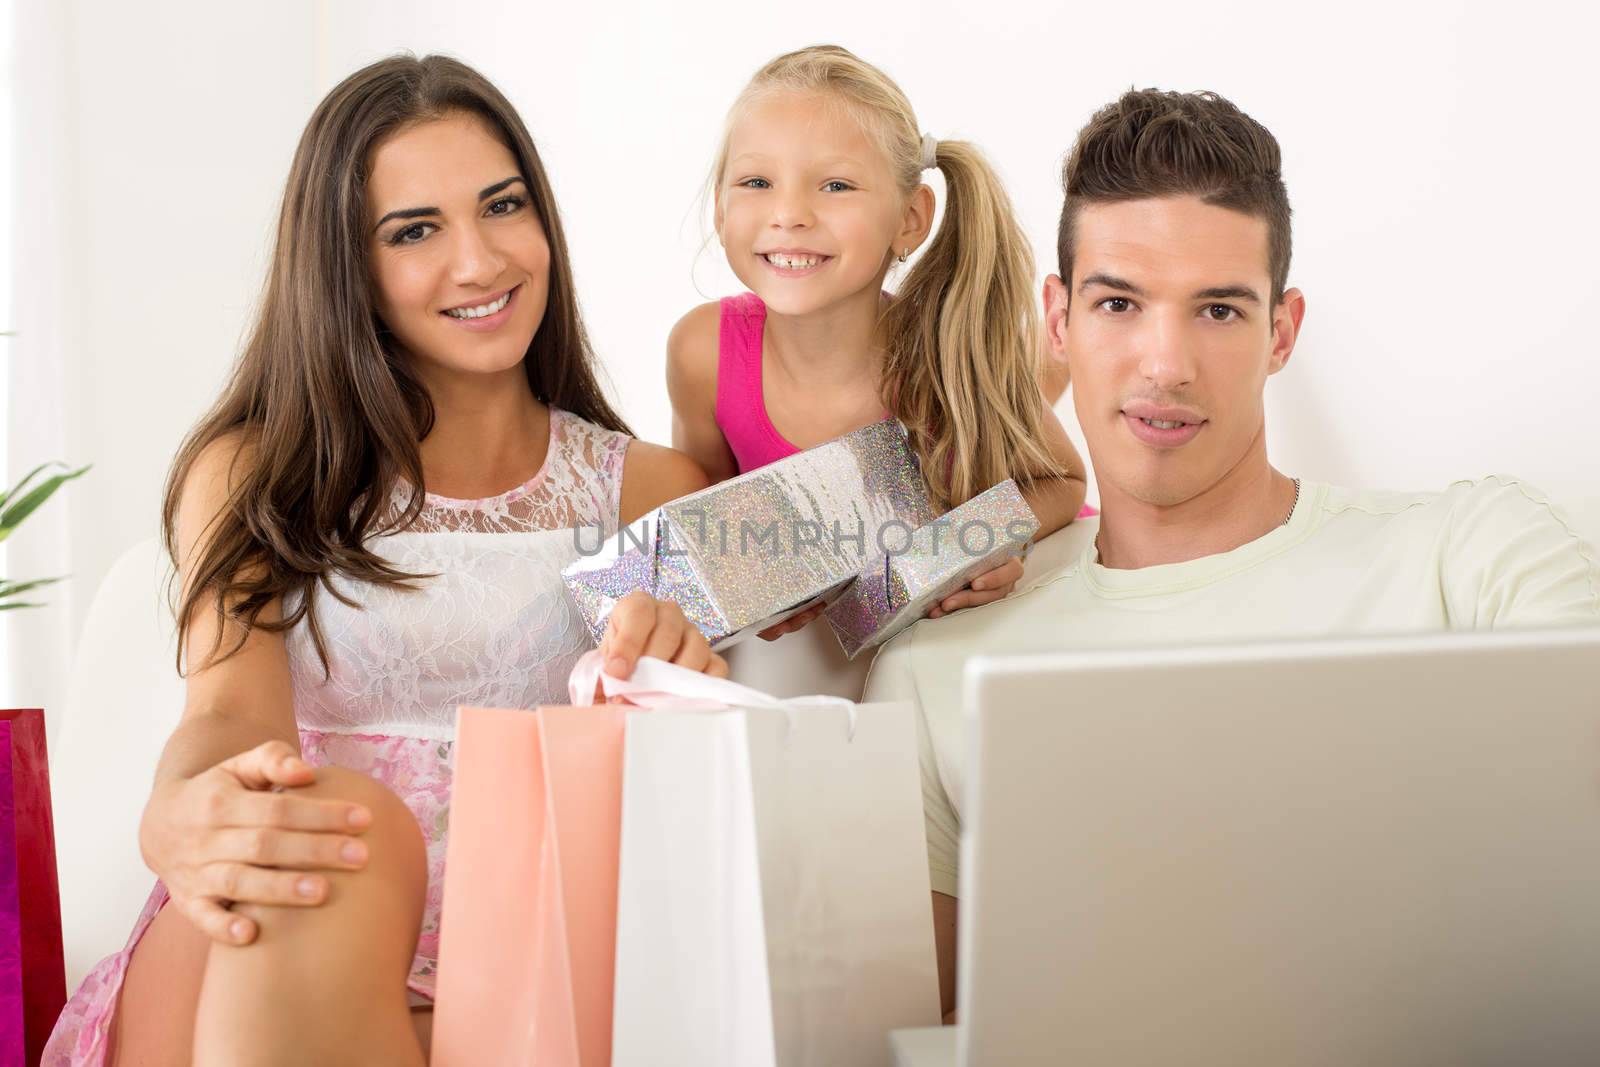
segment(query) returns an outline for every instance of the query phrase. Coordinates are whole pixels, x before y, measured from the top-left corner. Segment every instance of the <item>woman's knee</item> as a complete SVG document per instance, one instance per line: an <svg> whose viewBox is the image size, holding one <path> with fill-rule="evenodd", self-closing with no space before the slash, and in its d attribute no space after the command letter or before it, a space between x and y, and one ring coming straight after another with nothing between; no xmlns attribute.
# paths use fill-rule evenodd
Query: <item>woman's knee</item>
<svg viewBox="0 0 1600 1067"><path fill-rule="evenodd" d="M427 877L424 839L413 814L391 790L369 777L339 768L321 768L307 794L359 803L372 811L372 822L360 837L369 853L361 870L319 872L329 884L321 903L308 907L241 905L234 909L257 921L258 937L248 946L213 946L197 1011L196 1060L202 1062L202 1051L215 1062L241 1063L240 1043L256 1050L254 1062L299 1062L276 1058L282 1041L324 1050L304 1057L306 1062L334 1062L323 1052L377 1041L378 1049L407 1048L406 1056L375 1053L371 1062L412 1062L417 1046L404 994L423 914ZM286 1034L284 1019L296 1020L301 1032Z"/></svg>
<svg viewBox="0 0 1600 1067"><path fill-rule="evenodd" d="M421 828L411 810L390 788L370 776L339 767L318 767L316 783L294 791L360 804L372 812L372 822L358 840L367 846L368 856L365 871L383 867L392 877L426 881L426 848Z"/></svg>
<svg viewBox="0 0 1600 1067"><path fill-rule="evenodd" d="M355 871L320 871L330 888L321 905L309 909L253 905L236 909L260 921L264 933L268 927L316 925L326 921L347 925L355 913L358 925L365 918L378 923L400 922L419 927L427 880L426 848L421 829L411 811L391 789L369 776L339 767L318 768L316 782L295 792L361 804L372 813L372 822L358 838L366 853L364 864Z"/></svg>

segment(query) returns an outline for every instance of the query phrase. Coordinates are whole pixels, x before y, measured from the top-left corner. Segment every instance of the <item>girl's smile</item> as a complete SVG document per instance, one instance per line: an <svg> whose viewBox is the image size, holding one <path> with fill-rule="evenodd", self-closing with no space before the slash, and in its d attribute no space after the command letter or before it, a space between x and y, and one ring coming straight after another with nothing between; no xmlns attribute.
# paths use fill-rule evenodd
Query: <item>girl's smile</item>
<svg viewBox="0 0 1600 1067"><path fill-rule="evenodd" d="M778 276L794 278L804 277L814 273L830 262L834 257L807 251L784 250L757 254L759 258Z"/></svg>

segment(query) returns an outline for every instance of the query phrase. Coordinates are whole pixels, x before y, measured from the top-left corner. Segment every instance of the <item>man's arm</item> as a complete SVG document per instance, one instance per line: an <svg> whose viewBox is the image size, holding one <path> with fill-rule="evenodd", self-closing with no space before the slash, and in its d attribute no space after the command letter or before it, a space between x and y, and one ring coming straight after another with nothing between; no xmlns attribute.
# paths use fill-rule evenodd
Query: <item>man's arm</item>
<svg viewBox="0 0 1600 1067"><path fill-rule="evenodd" d="M1494 476L1475 483L1458 483L1447 492L1455 498L1442 555L1441 578L1450 624L1459 629L1508 629L1600 623L1600 556L1553 503L1535 488L1509 478Z"/></svg>
<svg viewBox="0 0 1600 1067"><path fill-rule="evenodd" d="M960 823L943 784L925 716L926 712L911 665L912 635L909 630L884 646L872 662L862 702L906 701L914 705L932 891L932 911L942 1013L950 1022L955 1007L958 873Z"/></svg>

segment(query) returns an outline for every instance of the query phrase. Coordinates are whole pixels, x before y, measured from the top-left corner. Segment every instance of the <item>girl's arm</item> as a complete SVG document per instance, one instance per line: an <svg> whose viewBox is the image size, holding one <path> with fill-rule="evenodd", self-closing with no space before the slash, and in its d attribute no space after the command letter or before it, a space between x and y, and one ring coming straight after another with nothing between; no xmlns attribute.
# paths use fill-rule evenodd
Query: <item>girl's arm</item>
<svg viewBox="0 0 1600 1067"><path fill-rule="evenodd" d="M1047 343L1043 363L1043 369L1040 380L1047 410L1053 408L1064 394L1070 383L1070 371L1066 360L1050 351Z"/></svg>
<svg viewBox="0 0 1600 1067"><path fill-rule="evenodd" d="M1086 495L1086 480L1083 463L1060 421L1047 406L1041 426L1046 445L1063 474L1052 478L1036 479L1018 487L1040 524L1033 540L1041 539L1070 523L1081 511ZM1002 599L1010 593L1023 573L1022 560L1014 557L997 567L976 577L967 587L948 596L928 613L933 619L964 608L977 606Z"/></svg>
<svg viewBox="0 0 1600 1067"><path fill-rule="evenodd" d="M1060 529L1075 519L1083 507L1087 488L1085 470L1082 459L1053 410L1046 408L1041 424L1046 446L1063 474L1053 478L1037 479L1020 486L1024 497L1040 523L1034 539L1038 540Z"/></svg>
<svg viewBox="0 0 1600 1067"><path fill-rule="evenodd" d="M714 484L737 475L737 463L715 419L719 349L720 306L717 302L698 306L680 319L669 335L667 347L667 385L673 411L672 446L694 460Z"/></svg>

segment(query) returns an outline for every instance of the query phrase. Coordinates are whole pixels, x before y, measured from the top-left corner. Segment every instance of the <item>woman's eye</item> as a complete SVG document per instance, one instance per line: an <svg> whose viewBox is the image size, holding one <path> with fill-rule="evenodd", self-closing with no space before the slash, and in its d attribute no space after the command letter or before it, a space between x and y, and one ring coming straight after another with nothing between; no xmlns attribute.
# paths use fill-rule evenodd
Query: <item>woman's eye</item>
<svg viewBox="0 0 1600 1067"><path fill-rule="evenodd" d="M853 188L849 183L841 180L833 180L825 184L824 189L830 192L837 192L848 191Z"/></svg>
<svg viewBox="0 0 1600 1067"><path fill-rule="evenodd" d="M395 232L391 237L389 243L393 245L400 245L416 243L426 236L431 226L425 223L417 223Z"/></svg>
<svg viewBox="0 0 1600 1067"><path fill-rule="evenodd" d="M1218 322L1228 322L1238 317L1238 310L1228 305L1214 304L1206 306L1205 313L1210 320Z"/></svg>
<svg viewBox="0 0 1600 1067"><path fill-rule="evenodd" d="M512 196L499 198L490 204L488 212L492 215L509 215L522 207L524 203L521 198Z"/></svg>
<svg viewBox="0 0 1600 1067"><path fill-rule="evenodd" d="M753 189L765 189L770 187L770 184L765 178L753 177L742 180L736 184L740 186Z"/></svg>
<svg viewBox="0 0 1600 1067"><path fill-rule="evenodd" d="M1131 302L1127 298L1113 297L1104 299L1100 302L1100 306L1111 312L1119 314L1128 310L1131 306Z"/></svg>

